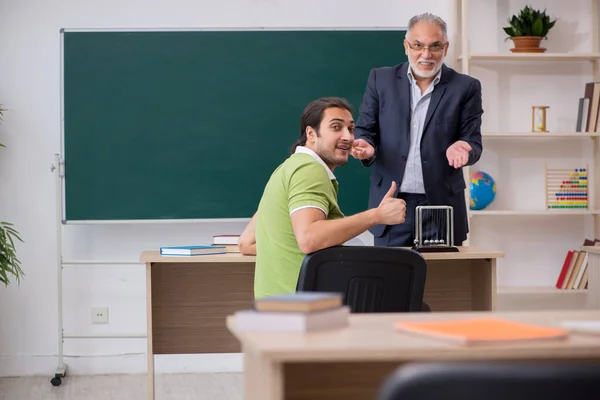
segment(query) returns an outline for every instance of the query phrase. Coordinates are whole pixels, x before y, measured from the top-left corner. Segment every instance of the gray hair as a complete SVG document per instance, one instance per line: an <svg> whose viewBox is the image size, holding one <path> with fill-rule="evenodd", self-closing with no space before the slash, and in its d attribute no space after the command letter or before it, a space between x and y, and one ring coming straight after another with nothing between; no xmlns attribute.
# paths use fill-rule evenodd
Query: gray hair
<svg viewBox="0 0 600 400"><path fill-rule="evenodd" d="M411 31L415 24L422 22L431 23L437 25L441 30L446 41L448 37L447 34L447 26L445 21L441 18L437 16L430 13L423 13L412 17L409 21L408 28L405 36L407 39Z"/></svg>

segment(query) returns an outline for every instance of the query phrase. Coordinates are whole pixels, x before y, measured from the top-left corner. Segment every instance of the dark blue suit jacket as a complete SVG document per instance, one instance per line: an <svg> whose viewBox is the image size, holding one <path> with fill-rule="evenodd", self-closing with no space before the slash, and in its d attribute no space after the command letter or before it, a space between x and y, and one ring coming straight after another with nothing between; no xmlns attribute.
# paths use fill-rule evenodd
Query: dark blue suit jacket
<svg viewBox="0 0 600 400"><path fill-rule="evenodd" d="M462 170L449 166L446 156L446 149L457 140L467 141L472 147L467 165L471 165L479 160L482 152L481 133L482 99L480 82L473 77L459 73L443 64L440 80L433 90L424 125L421 146L422 169L427 200L430 205L451 205L454 211L454 241L459 244L466 239L468 224L464 190L466 188ZM409 66L408 62L391 67L371 69L356 125L355 138L362 138L375 147L375 158L370 160L363 160L364 165L371 166L369 208L377 207L390 186L392 180L396 181L398 191L402 182L409 150L410 136L411 100L410 83L407 73ZM386 233L386 225L378 225L369 230L378 237Z"/></svg>

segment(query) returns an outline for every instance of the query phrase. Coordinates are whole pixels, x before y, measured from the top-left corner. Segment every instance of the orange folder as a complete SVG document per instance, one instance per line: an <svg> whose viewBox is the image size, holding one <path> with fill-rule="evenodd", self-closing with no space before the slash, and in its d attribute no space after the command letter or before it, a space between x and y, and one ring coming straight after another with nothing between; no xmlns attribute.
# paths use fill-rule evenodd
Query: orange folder
<svg viewBox="0 0 600 400"><path fill-rule="evenodd" d="M511 341L553 339L566 338L569 334L569 330L565 329L528 324L493 318L475 318L468 319L441 321L409 321L397 322L393 325L397 330L456 342L464 344L489 343Z"/></svg>

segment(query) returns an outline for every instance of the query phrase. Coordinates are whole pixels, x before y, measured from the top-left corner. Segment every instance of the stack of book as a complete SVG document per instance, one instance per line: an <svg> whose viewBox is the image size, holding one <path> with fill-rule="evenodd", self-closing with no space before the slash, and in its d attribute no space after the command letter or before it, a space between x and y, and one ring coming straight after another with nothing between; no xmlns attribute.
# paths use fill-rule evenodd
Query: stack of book
<svg viewBox="0 0 600 400"><path fill-rule="evenodd" d="M350 311L348 306L343 305L341 293L317 292L298 292L287 294L262 298L254 301L252 309L235 312L235 324L238 331L275 332L308 332L342 328L348 326Z"/></svg>
<svg viewBox="0 0 600 400"><path fill-rule="evenodd" d="M238 242L240 238L240 234L221 234L217 235L213 235L213 241L212 246L224 246L227 253L240 253L238 246Z"/></svg>
<svg viewBox="0 0 600 400"><path fill-rule="evenodd" d="M585 251L577 249L568 250L557 280L555 286L558 289L587 289L588 285L588 253ZM584 246L600 246L600 240L596 239L595 240L585 239L583 245Z"/></svg>

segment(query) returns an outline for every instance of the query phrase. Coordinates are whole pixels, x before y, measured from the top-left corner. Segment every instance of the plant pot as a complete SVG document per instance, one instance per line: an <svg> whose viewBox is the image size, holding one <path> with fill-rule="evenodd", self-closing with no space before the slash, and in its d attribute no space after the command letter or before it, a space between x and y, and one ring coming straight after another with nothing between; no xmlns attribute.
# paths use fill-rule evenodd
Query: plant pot
<svg viewBox="0 0 600 400"><path fill-rule="evenodd" d="M515 36L510 38L514 44L514 48L511 48L510 51L516 53L542 53L546 51L546 49L539 46L543 37L533 36Z"/></svg>

